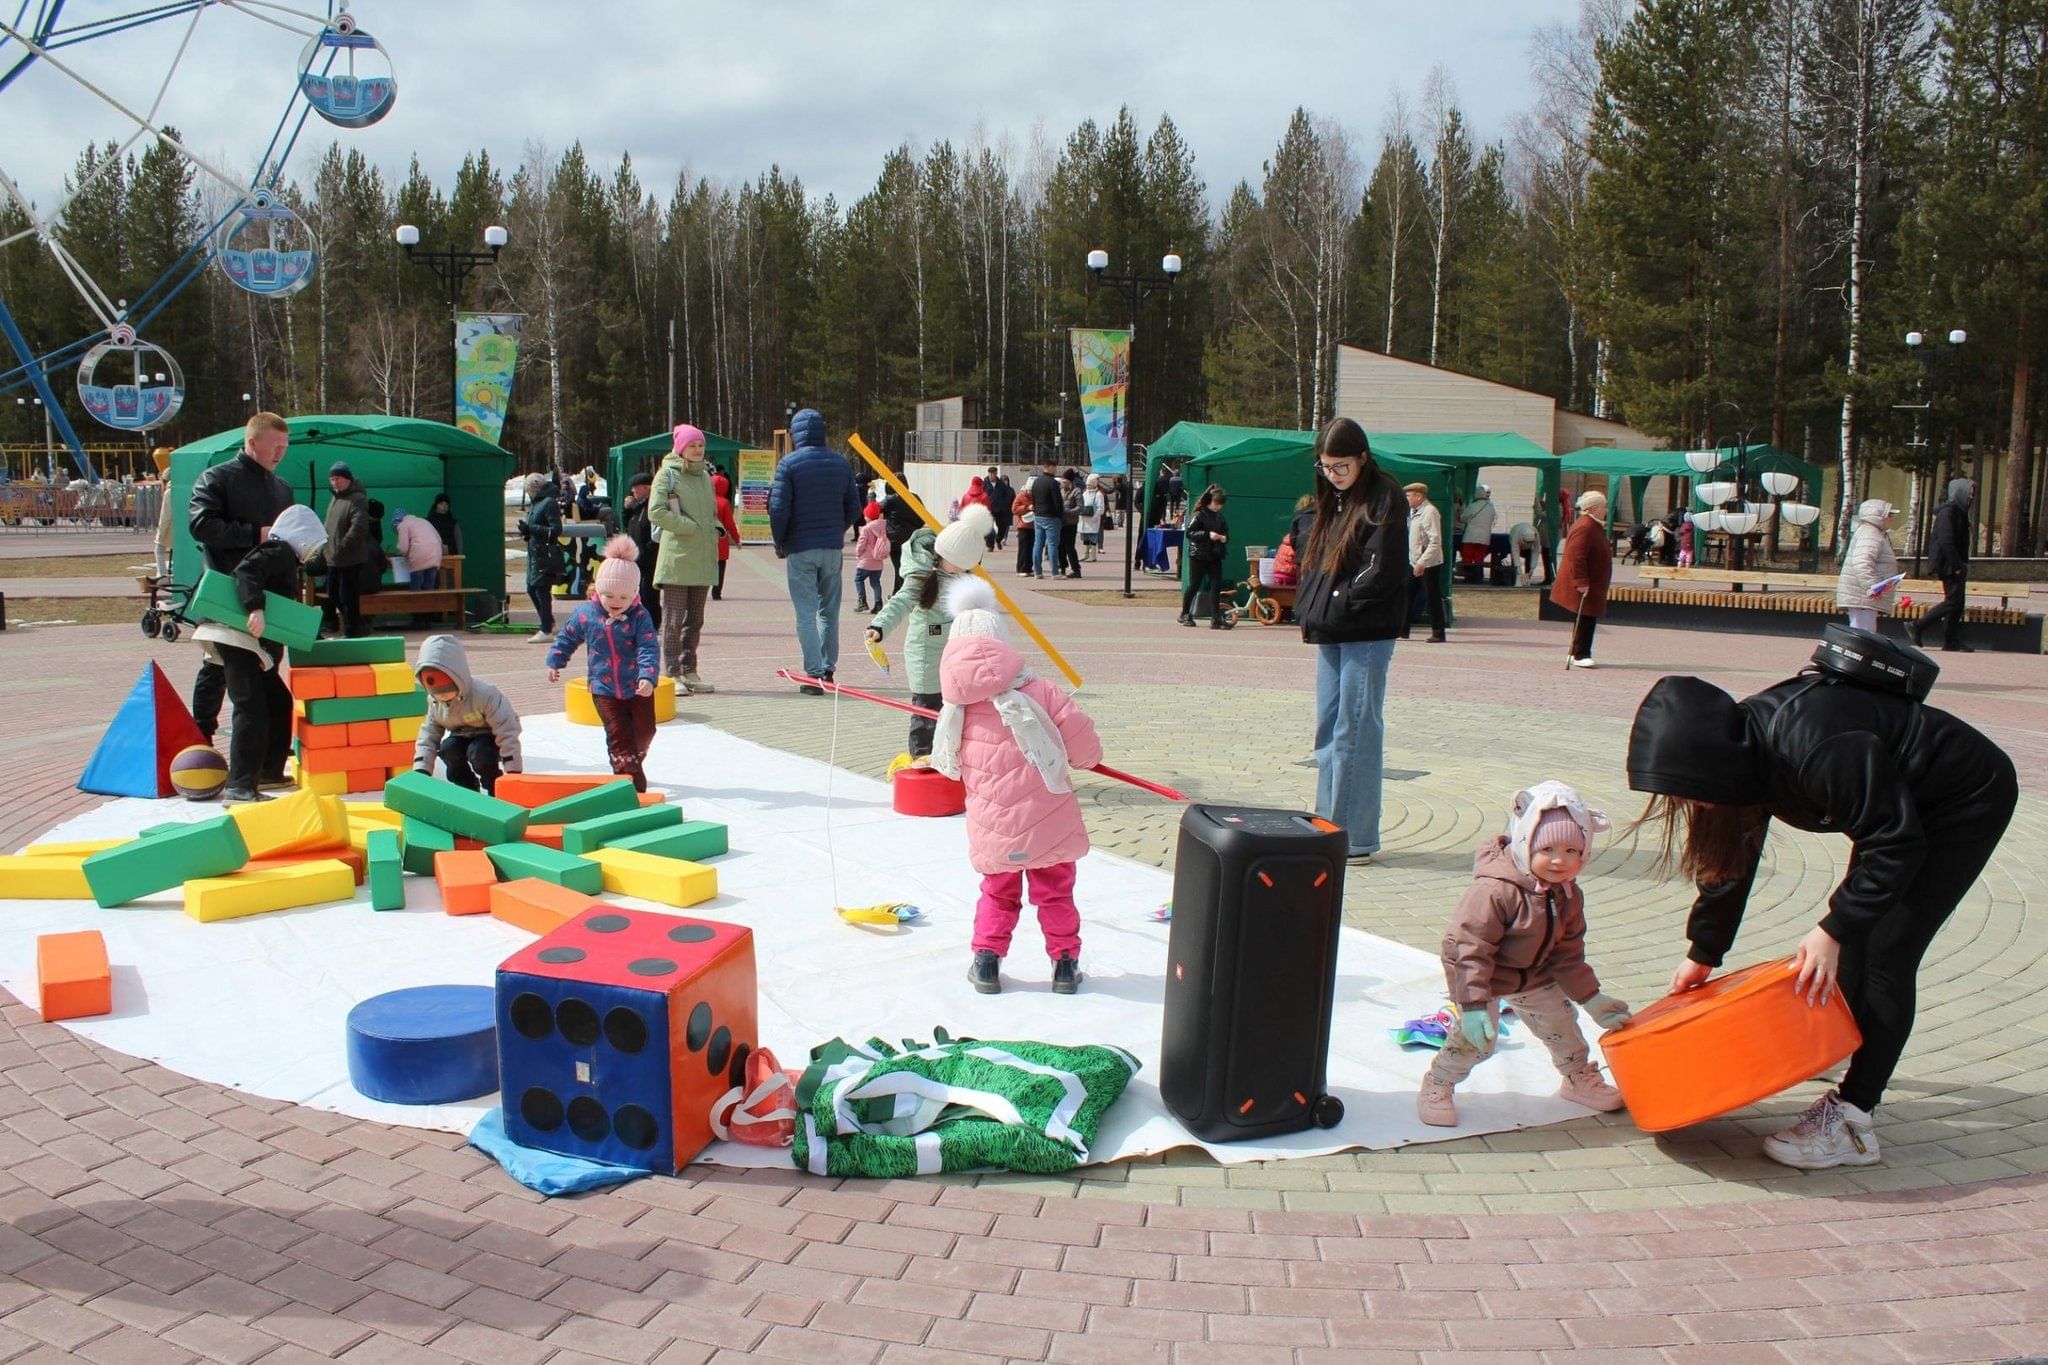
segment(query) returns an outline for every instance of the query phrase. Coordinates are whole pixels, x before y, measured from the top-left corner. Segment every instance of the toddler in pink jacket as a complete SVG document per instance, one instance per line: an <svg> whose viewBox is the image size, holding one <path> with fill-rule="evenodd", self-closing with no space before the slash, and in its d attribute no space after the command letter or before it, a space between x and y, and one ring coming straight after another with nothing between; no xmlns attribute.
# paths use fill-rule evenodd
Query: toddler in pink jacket
<svg viewBox="0 0 2048 1365"><path fill-rule="evenodd" d="M1090 849L1071 775L1101 762L1102 750L1093 722L1062 690L1028 671L1019 652L1004 640L990 587L979 579L964 579L947 590L954 625L940 661L943 704L931 755L933 768L964 783L970 861L983 878L976 912L969 978L981 994L1001 991L999 970L1021 910L1026 881L1053 966L1052 991L1072 995L1079 984L1080 918L1074 899L1076 863Z"/></svg>

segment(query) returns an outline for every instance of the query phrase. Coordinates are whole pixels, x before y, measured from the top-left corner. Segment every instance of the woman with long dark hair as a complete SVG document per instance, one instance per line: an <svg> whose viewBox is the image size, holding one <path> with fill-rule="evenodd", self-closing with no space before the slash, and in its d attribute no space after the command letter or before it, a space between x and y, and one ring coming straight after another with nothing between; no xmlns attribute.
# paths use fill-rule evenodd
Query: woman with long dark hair
<svg viewBox="0 0 2048 1365"><path fill-rule="evenodd" d="M1223 603L1223 566L1229 540L1229 528L1223 512L1226 496L1220 485L1210 484L1201 495L1196 508L1189 520L1186 536L1187 584L1184 591L1179 623L1190 628L1198 624L1193 613L1207 602L1213 629L1230 629L1230 623L1225 619Z"/></svg>
<svg viewBox="0 0 2048 1365"><path fill-rule="evenodd" d="M1966 722L1902 695L1810 671L1740 701L1697 677L1665 677L1652 688L1637 711L1626 758L1630 787L1653 795L1637 827L1660 826L1665 868L1675 867L1699 888L1686 929L1691 948L1671 980L1671 994L1703 986L1732 946L1761 862L1771 818L1808 831L1846 834L1852 841L1846 876L1797 950L1798 988L1816 1005L1840 988L1864 1038L1839 1086L1814 1102L1794 1124L1763 1142L1766 1157L1805 1170L1879 1161L1872 1119L1914 1024L1918 969L1933 940L1988 863L2014 812L2018 791L2014 764L2001 748Z"/></svg>
<svg viewBox="0 0 2048 1365"><path fill-rule="evenodd" d="M1318 648L1315 749L1318 772L1316 813L1347 830L1350 861L1363 865L1379 850L1384 748L1384 693L1394 645L1405 623L1410 591L1406 503L1397 482L1374 461L1364 430L1353 420L1339 417L1322 428L1315 444L1316 502L1297 516L1291 529L1300 564L1295 610L1304 640Z"/></svg>

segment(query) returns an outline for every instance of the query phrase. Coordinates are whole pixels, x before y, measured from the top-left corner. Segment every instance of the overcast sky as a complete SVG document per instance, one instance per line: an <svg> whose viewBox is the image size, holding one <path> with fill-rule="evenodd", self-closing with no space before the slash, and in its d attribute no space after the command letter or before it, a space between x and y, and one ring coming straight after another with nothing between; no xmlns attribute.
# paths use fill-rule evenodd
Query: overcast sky
<svg viewBox="0 0 2048 1365"><path fill-rule="evenodd" d="M630 150L646 187L666 199L681 166L716 180L749 177L774 164L845 203L871 188L884 154L900 142L966 141L976 123L1025 147L1036 128L1057 145L1084 117L1105 121L1129 103L1144 131L1169 112L1193 150L1214 207L1240 177L1255 180L1297 103L1376 144L1392 88L1415 92L1432 64L1445 64L1479 140L1497 138L1532 101L1528 40L1539 25L1572 20L1578 0L1187 0L964 2L957 0L699 0L695 3L357 0L355 16L391 53L401 90L394 112L378 126L353 132L310 121L288 169L307 175L331 137L359 148L395 177L414 154L445 189L464 152L482 146L509 171L530 139L561 149L578 138L602 172ZM290 94L303 38L229 9L206 10L159 113L224 172L246 183ZM85 139L124 138L133 126L46 67L0 92L0 168L47 209ZM190 20L182 18L64 50L63 59L133 109L147 110ZM144 8L140 0L72 5L71 18ZM9 64L22 49L0 41Z"/></svg>

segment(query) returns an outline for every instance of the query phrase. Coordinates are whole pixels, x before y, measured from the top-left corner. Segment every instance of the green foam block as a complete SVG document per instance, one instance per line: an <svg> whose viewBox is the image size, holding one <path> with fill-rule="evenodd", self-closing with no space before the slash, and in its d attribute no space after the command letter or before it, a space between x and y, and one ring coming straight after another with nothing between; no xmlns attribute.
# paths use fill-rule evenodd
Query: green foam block
<svg viewBox="0 0 2048 1365"><path fill-rule="evenodd" d="M529 823L534 824L573 824L634 809L640 804L630 778L622 778L537 807L529 813Z"/></svg>
<svg viewBox="0 0 2048 1365"><path fill-rule="evenodd" d="M383 803L390 809L459 835L491 844L515 843L522 839L529 822L528 809L418 772L407 772L387 780L383 790Z"/></svg>
<svg viewBox="0 0 2048 1365"><path fill-rule="evenodd" d="M727 825L707 821L689 821L676 826L658 828L612 840L609 847L695 862L723 855L729 851Z"/></svg>
<svg viewBox="0 0 2048 1365"><path fill-rule="evenodd" d="M177 886L187 880L223 876L240 870L248 861L248 851L240 830L230 816L222 815L89 856L82 865L89 889L100 907L115 907Z"/></svg>
<svg viewBox="0 0 2048 1365"><path fill-rule="evenodd" d="M265 592L265 640L294 648L301 648L318 642L320 610L272 592ZM232 575L205 570L193 595L189 610L195 617L243 630L247 629L247 615L241 606Z"/></svg>
<svg viewBox="0 0 2048 1365"><path fill-rule="evenodd" d="M679 806L665 804L650 806L637 806L632 810L565 825L562 834L562 851L583 855L632 835L672 827L682 822L682 810Z"/></svg>
<svg viewBox="0 0 2048 1365"><path fill-rule="evenodd" d="M410 691L359 697L318 699L304 702L307 724L322 725L426 715L428 700L424 691L416 687Z"/></svg>
<svg viewBox="0 0 2048 1365"><path fill-rule="evenodd" d="M436 852L455 850L455 837L452 833L412 817L402 817L399 833L402 847L402 865L405 872L416 876L432 876L434 871L433 858Z"/></svg>
<svg viewBox="0 0 2048 1365"><path fill-rule="evenodd" d="M387 636L322 640L289 650L289 660L292 665L325 667L405 661L405 639L401 636Z"/></svg>
<svg viewBox="0 0 2048 1365"><path fill-rule="evenodd" d="M367 878L372 910L382 911L403 909L405 905L400 831L386 828L370 831L365 842Z"/></svg>
<svg viewBox="0 0 2048 1365"><path fill-rule="evenodd" d="M489 846L485 850L502 880L535 877L587 895L599 895L603 889L603 869L598 863L542 845L520 842Z"/></svg>

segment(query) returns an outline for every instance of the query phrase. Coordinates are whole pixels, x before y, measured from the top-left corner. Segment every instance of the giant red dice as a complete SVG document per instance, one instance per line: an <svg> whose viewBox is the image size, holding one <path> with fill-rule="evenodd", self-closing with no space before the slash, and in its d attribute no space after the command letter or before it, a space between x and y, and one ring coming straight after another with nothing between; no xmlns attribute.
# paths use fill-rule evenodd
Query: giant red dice
<svg viewBox="0 0 2048 1365"><path fill-rule="evenodd" d="M751 931L742 926L598 904L509 958L498 968L496 1001L504 1121L508 1134L521 1145L614 1164L670 1173L689 1163L712 1138L709 1115L713 1102L744 1077L746 1059L758 1040L756 971Z"/></svg>

